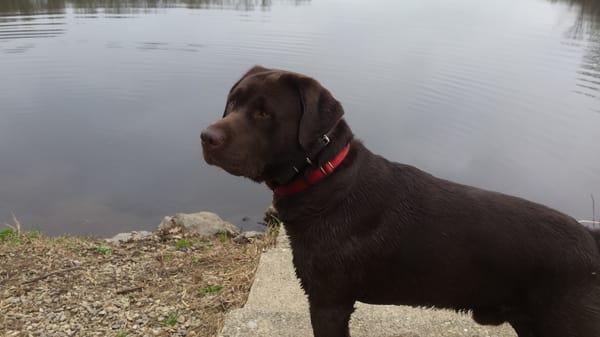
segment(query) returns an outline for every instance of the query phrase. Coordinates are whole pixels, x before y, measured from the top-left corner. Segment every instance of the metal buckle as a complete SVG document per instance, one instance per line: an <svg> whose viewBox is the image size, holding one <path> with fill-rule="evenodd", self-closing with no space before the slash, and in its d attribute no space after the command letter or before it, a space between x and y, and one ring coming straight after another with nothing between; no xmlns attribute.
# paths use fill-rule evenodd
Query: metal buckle
<svg viewBox="0 0 600 337"><path fill-rule="evenodd" d="M329 137L325 134L318 138L319 142L321 142L322 146L327 146L331 141ZM312 161L308 155L305 159L308 164L312 166L314 166ZM320 147L319 152L323 149L321 148Z"/></svg>
<svg viewBox="0 0 600 337"><path fill-rule="evenodd" d="M319 167L319 168L325 175L329 175L330 172L326 172L328 171L324 168L327 166L330 168L331 172L333 172L334 168L333 164L329 161L324 164L324 165Z"/></svg>

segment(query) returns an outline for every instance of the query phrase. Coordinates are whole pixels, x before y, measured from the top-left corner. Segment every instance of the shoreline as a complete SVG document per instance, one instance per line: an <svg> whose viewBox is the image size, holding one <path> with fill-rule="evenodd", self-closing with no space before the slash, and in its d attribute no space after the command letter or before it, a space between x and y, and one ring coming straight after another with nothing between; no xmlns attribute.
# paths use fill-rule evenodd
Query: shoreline
<svg viewBox="0 0 600 337"><path fill-rule="evenodd" d="M208 235L197 232L197 228L181 226L175 223L140 236L110 242L99 238L74 236L48 237L36 231L18 233L16 229L0 229L0 336L118 336L180 336L213 337L220 331L226 313L243 305L247 298L261 252L273 245L280 224L275 216L266 215L268 226L265 234L248 237L233 232L221 231Z"/></svg>

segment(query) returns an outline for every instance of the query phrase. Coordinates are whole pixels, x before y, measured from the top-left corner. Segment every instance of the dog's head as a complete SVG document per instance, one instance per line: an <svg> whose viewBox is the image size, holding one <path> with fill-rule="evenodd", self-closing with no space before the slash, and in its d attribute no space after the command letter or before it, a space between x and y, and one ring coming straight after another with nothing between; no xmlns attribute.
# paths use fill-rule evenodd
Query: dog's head
<svg viewBox="0 0 600 337"><path fill-rule="evenodd" d="M231 174L247 177L257 182L268 181L276 168L289 164L292 159L307 153L313 144L322 135L328 132L339 121L343 114L342 106L329 92L315 80L301 74L255 66L246 73L230 90L222 118L205 129L201 135L204 157L207 163L221 167Z"/></svg>

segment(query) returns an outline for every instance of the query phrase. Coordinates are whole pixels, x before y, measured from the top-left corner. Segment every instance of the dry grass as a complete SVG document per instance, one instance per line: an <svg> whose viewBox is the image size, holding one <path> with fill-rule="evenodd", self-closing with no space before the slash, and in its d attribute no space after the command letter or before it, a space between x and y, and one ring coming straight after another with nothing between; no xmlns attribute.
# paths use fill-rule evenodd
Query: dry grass
<svg viewBox="0 0 600 337"><path fill-rule="evenodd" d="M35 233L20 233L5 230L0 239L0 336L215 336L222 326L225 313L244 304L251 286L260 253L274 242L274 234L246 244L237 244L228 238L206 238L179 236L165 237L155 235L143 240L112 246L100 240L71 237L48 238ZM182 247L181 240L188 240ZM277 232L272 228L269 233Z"/></svg>

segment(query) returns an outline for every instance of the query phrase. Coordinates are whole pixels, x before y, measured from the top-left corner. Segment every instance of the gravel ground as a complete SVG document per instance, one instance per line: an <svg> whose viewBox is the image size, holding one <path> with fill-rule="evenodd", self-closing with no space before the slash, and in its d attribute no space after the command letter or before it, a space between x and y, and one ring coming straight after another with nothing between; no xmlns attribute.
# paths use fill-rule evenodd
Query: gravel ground
<svg viewBox="0 0 600 337"><path fill-rule="evenodd" d="M0 336L45 336L52 337L81 336L216 336L222 326L225 313L244 304L251 286L260 253L273 242L273 234L240 245L225 235L210 238L190 237L180 233L156 234L141 240L111 246L102 240L72 237L47 238L36 233L16 234L5 231L0 237Z"/></svg>

